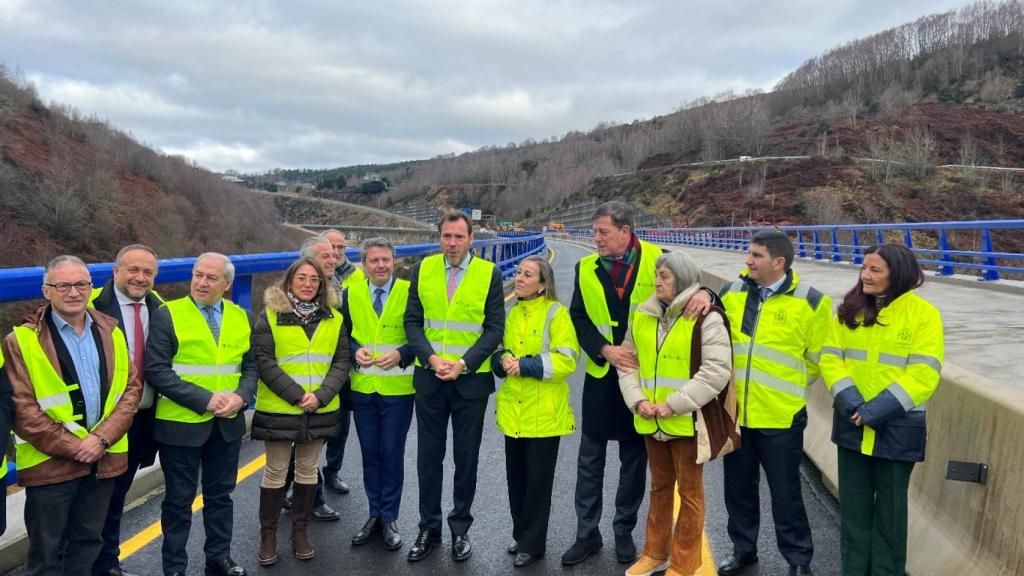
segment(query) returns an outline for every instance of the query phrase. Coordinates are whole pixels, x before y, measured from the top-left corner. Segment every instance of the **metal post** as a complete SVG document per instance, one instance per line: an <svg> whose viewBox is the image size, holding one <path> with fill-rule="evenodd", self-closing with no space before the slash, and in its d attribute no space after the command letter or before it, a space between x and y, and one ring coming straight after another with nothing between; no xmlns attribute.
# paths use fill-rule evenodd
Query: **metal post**
<svg viewBox="0 0 1024 576"><path fill-rule="evenodd" d="M950 248L947 234L945 229L941 229L939 235L939 249L941 250L942 260L949 264L944 264L940 269L940 275L945 276L950 276L954 274L954 270L952 264L952 259L949 253Z"/></svg>
<svg viewBox="0 0 1024 576"><path fill-rule="evenodd" d="M831 259L834 262L840 262L842 259L840 252L838 237L838 231L835 227L831 230L832 240L832 251L833 253Z"/></svg>
<svg viewBox="0 0 1024 576"><path fill-rule="evenodd" d="M862 264L863 262L862 250L860 245L858 232L854 229L852 232L853 256L853 264Z"/></svg>
<svg viewBox="0 0 1024 576"><path fill-rule="evenodd" d="M252 311L252 275L239 275L233 280L231 291L231 301L247 310Z"/></svg>
<svg viewBox="0 0 1024 576"><path fill-rule="evenodd" d="M994 252L990 231L987 229L982 229L982 248L985 253L990 254L986 258L986 264L987 266L984 270L983 279L989 281L999 280L999 273L996 267L997 263L995 257L990 255Z"/></svg>
<svg viewBox="0 0 1024 576"><path fill-rule="evenodd" d="M822 260L822 254L819 233L816 229L812 233L813 238L814 252L814 260Z"/></svg>

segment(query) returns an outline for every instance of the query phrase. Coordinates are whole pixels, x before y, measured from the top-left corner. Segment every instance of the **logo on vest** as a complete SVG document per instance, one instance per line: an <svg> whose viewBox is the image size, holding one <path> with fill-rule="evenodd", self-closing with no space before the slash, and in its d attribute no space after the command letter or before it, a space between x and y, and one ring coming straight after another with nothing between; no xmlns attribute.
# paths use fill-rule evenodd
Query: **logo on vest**
<svg viewBox="0 0 1024 576"><path fill-rule="evenodd" d="M902 328L898 333L898 337L900 341L904 342L908 342L912 340L913 335L912 331L908 328Z"/></svg>

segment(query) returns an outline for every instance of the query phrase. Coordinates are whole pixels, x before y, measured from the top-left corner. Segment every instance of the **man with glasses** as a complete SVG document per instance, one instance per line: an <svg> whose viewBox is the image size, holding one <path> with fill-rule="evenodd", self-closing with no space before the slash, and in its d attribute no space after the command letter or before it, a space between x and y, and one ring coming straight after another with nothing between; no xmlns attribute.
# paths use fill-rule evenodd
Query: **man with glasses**
<svg viewBox="0 0 1024 576"><path fill-rule="evenodd" d="M206 538L204 547L206 576L245 576L246 571L230 558L230 549L233 527L233 504L231 496L236 484L239 453L247 425L241 412L256 393L258 370L254 351L250 349L251 320L247 311L224 298L234 279L234 265L225 255L211 252L200 255L195 261L189 296L167 302L153 317L147 342L145 380L160 396L157 401L154 436L159 444L166 489L162 507L161 524L164 534L162 550L164 575L185 576L187 565L187 544L192 522L192 506L201 472L204 504L203 516Z"/></svg>
<svg viewBox="0 0 1024 576"><path fill-rule="evenodd" d="M25 520L29 543L25 574L30 576L46 574L90 574L103 542L101 532L116 478L127 470L127 433L141 395L140 377L131 362L124 335L113 318L88 307L92 286L89 270L78 257L63 255L51 260L45 268L42 291L47 302L23 325L16 327L3 341L3 352L14 395L18 482L26 488Z"/></svg>

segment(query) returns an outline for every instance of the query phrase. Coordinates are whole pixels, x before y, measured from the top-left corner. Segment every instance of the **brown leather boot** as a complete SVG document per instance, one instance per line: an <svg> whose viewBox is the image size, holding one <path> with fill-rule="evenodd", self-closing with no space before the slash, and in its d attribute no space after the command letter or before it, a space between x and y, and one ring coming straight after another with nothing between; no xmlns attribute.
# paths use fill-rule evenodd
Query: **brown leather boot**
<svg viewBox="0 0 1024 576"><path fill-rule="evenodd" d="M294 483L293 488L293 506L291 511L292 519L292 542L296 559L307 560L314 558L315 551L308 537L307 528L314 504L316 489L316 484L304 484Z"/></svg>
<svg viewBox="0 0 1024 576"><path fill-rule="evenodd" d="M262 566L270 566L278 561L277 545L277 528L286 488L267 488L261 487L260 492L259 514L260 526L260 540L258 556L258 563Z"/></svg>

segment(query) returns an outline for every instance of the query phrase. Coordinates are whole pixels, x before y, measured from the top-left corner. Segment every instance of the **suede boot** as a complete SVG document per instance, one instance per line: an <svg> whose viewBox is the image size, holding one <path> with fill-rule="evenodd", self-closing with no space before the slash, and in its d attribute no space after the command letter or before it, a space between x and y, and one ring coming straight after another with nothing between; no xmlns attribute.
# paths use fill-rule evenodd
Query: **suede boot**
<svg viewBox="0 0 1024 576"><path fill-rule="evenodd" d="M277 545L277 527L286 490L285 488L267 488L261 487L260 492L259 512L260 528L260 540L258 556L258 562L260 566L270 566L278 561Z"/></svg>
<svg viewBox="0 0 1024 576"><path fill-rule="evenodd" d="M313 484L304 484L294 483L293 488L292 527L292 542L296 558L303 560L313 559L315 551L308 537L307 528L314 505L317 486Z"/></svg>

